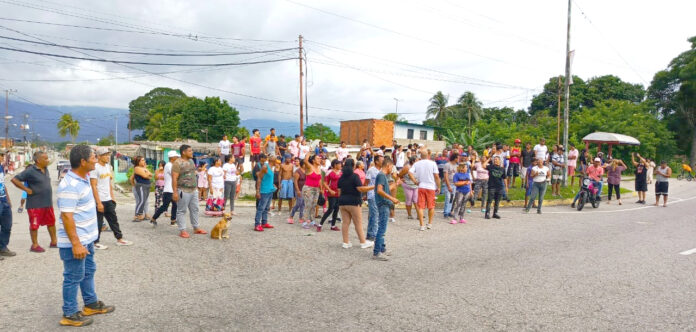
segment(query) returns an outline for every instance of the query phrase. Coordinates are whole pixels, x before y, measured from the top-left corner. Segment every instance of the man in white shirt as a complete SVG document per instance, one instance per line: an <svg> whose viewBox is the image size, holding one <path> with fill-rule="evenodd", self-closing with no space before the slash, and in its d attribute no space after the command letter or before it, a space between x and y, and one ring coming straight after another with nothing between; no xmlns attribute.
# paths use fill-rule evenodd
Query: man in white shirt
<svg viewBox="0 0 696 332"><path fill-rule="evenodd" d="M157 222L156 220L162 213L166 212L171 202L172 206L170 220L170 225L175 226L176 222L177 202L172 200L173 193L172 182L172 163L177 160L180 156L178 152L174 150L170 150L168 153L169 162L167 162L164 168L164 185L162 198L163 202L152 217L152 223L157 226Z"/></svg>
<svg viewBox="0 0 696 332"><path fill-rule="evenodd" d="M117 245L124 246L132 245L132 242L124 239L117 219L116 208L116 203L114 200L112 181L114 176L112 167L109 163L111 154L108 148L100 146L97 150L98 162L95 166L95 169L89 173L91 187L97 207L98 236L95 242L95 249L103 250L108 248L107 246L99 243L102 226L105 217L117 241Z"/></svg>
<svg viewBox="0 0 696 332"><path fill-rule="evenodd" d="M222 162L225 163L226 158L230 153L231 142L228 140L228 136L225 134L222 139L219 143L218 149L218 153Z"/></svg>
<svg viewBox="0 0 696 332"><path fill-rule="evenodd" d="M295 135L295 139L292 141L288 142L288 146L287 148L288 152L292 155L293 158L299 158L299 153L300 137L299 135Z"/></svg>
<svg viewBox="0 0 696 332"><path fill-rule="evenodd" d="M336 159L342 162L344 161L344 160L348 155L348 150L346 147L346 143L342 141L341 143L340 141L340 146L336 149L335 153L336 155Z"/></svg>
<svg viewBox="0 0 696 332"><path fill-rule="evenodd" d="M422 159L413 164L411 171L413 172L419 183L418 194L418 207L417 212L421 231L425 230L423 211L426 207L428 210L429 221L427 225L427 229L431 229L435 210L435 200L436 192L440 192L441 184L437 164L431 159L431 151L428 149L422 148L420 152Z"/></svg>
<svg viewBox="0 0 696 332"><path fill-rule="evenodd" d="M535 154L535 158L537 159L541 159L545 164L547 161L548 148L545 144L545 140L543 137L538 144L534 146L533 150Z"/></svg>
<svg viewBox="0 0 696 332"><path fill-rule="evenodd" d="M301 160L304 159L305 155L308 153L309 153L310 148L305 139L303 137L299 146L299 157Z"/></svg>

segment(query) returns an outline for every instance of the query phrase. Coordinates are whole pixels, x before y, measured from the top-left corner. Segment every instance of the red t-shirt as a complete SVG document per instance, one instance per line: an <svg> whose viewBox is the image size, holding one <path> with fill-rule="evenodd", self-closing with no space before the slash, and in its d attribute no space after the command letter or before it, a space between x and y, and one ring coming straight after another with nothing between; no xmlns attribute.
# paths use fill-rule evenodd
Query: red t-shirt
<svg viewBox="0 0 696 332"><path fill-rule="evenodd" d="M262 139L259 137L252 137L250 138L249 139L250 149L252 154L260 154L261 150L261 145Z"/></svg>
<svg viewBox="0 0 696 332"><path fill-rule="evenodd" d="M328 197L339 197L338 192L338 180L339 180L341 176L341 171L337 172L331 171L326 175L325 180L326 182L327 180L328 187L336 193L334 194L329 193Z"/></svg>
<svg viewBox="0 0 696 332"><path fill-rule="evenodd" d="M519 164L520 162L519 156L512 156L516 153L519 155L521 153L521 149L516 147L511 148L511 152L510 163Z"/></svg>
<svg viewBox="0 0 696 332"><path fill-rule="evenodd" d="M241 157L242 155L242 151L245 146L245 143L242 141L239 142L231 145L232 147L233 156L237 157Z"/></svg>

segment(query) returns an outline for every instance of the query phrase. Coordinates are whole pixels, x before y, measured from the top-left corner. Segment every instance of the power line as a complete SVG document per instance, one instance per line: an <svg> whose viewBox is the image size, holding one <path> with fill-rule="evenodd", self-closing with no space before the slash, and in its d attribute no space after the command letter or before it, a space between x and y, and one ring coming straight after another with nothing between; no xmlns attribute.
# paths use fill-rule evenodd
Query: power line
<svg viewBox="0 0 696 332"><path fill-rule="evenodd" d="M247 62L225 63L199 64L173 63L136 62L132 61L113 60L107 59L79 57L55 54L51 53L38 52L5 47L0 46L0 49L24 53L28 53L32 54L63 58L99 62L105 62L119 64L147 65L156 66L176 66L199 67L212 67L235 66L268 63L278 62L290 60L295 60L295 58L287 58L272 60L257 61Z"/></svg>
<svg viewBox="0 0 696 332"><path fill-rule="evenodd" d="M0 39L4 39L49 46L93 51L110 53L129 54L139 55L162 56L191 57L208 57L219 56L242 55L265 53L273 53L294 50L298 48L293 48L277 49L256 51L240 52L216 53L160 53L140 52L128 51L110 50L94 48L87 48L67 45L63 45L34 41L23 39L4 36L0 36Z"/></svg>

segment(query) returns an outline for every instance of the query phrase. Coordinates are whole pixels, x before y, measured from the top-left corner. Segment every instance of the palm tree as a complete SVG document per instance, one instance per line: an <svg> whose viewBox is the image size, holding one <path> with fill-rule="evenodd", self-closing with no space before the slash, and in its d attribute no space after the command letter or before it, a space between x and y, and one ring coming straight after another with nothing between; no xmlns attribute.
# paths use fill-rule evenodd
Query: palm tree
<svg viewBox="0 0 696 332"><path fill-rule="evenodd" d="M78 135L80 129L80 125L78 121L72 117L71 113L67 113L62 115L58 123L57 124L58 132L61 137L65 137L67 135L71 136L72 143L74 143L76 138Z"/></svg>
<svg viewBox="0 0 696 332"><path fill-rule="evenodd" d="M430 98L430 104L427 109L427 117L433 117L439 125L443 121L446 116L451 115L452 110L448 105L449 96L444 94L439 90L434 96Z"/></svg>
<svg viewBox="0 0 696 332"><path fill-rule="evenodd" d="M468 118L468 133L470 137L472 133L472 117L475 123L483 114L482 103L476 99L475 95L471 92L467 91L459 97L458 101L458 108L463 111L467 112Z"/></svg>

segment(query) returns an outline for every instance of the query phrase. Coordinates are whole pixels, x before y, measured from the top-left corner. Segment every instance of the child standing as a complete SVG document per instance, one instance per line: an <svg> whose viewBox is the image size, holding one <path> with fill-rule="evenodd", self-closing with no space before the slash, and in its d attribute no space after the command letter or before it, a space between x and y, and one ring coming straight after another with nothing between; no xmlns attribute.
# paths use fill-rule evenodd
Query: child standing
<svg viewBox="0 0 696 332"><path fill-rule="evenodd" d="M468 166L465 162L458 165L457 173L454 174L453 179L454 186L456 187L456 194L454 198L454 206L452 210L453 219L451 220L450 224L465 223L464 215L466 208L467 201L471 201L472 207L474 202L469 199L471 194L471 177L469 173ZM459 221L454 217L458 215Z"/></svg>
<svg viewBox="0 0 696 332"><path fill-rule="evenodd" d="M381 170L377 176L375 182L375 199L378 209L378 226L373 253L373 259L383 261L387 261L390 254L386 252L386 247L384 238L386 231L391 208L395 205L400 203L398 199L391 195L388 180L388 176L391 176L393 161L389 158L384 158L382 162L382 166Z"/></svg>

